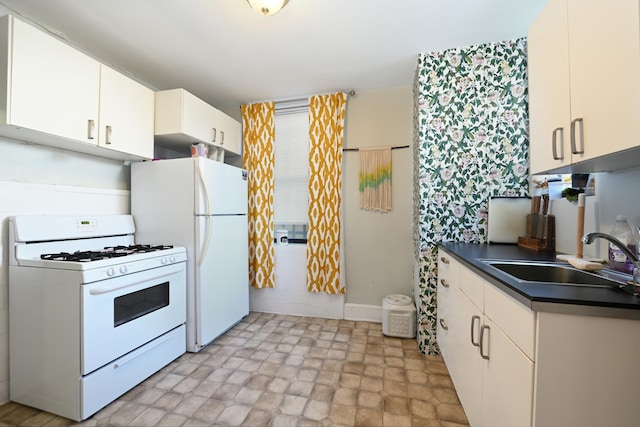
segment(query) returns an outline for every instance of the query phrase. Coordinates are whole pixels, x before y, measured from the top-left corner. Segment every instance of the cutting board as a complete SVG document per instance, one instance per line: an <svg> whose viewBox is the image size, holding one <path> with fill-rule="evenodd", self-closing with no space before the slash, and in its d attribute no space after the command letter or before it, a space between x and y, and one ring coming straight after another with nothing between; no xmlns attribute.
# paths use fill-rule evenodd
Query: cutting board
<svg viewBox="0 0 640 427"><path fill-rule="evenodd" d="M487 240L490 243L510 243L517 244L519 236L525 235L526 223L526 216L531 210L531 197L491 197L489 201L488 213Z"/></svg>

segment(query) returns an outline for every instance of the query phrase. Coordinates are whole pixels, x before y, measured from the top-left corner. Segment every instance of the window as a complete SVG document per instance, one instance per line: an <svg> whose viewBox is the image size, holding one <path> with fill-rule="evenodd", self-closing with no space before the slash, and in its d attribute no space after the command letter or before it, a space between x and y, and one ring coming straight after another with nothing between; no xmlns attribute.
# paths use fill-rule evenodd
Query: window
<svg viewBox="0 0 640 427"><path fill-rule="evenodd" d="M274 215L275 229L287 229L289 242L294 243L306 243L307 235L309 166L308 167L309 139L308 107L290 107L279 109L276 104L275 126L274 167Z"/></svg>

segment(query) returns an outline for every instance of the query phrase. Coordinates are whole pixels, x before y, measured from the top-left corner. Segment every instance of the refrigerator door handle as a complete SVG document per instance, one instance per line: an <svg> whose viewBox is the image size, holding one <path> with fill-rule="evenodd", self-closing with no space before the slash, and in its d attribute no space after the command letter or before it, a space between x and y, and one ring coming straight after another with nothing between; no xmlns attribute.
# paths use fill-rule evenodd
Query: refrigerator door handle
<svg viewBox="0 0 640 427"><path fill-rule="evenodd" d="M197 265L200 266L202 263L208 251L210 238L211 238L211 216L205 216L203 215L205 223L204 241L201 248L199 257L197 261Z"/></svg>
<svg viewBox="0 0 640 427"><path fill-rule="evenodd" d="M204 242L201 248L199 259L197 260L197 264L200 265L204 259L208 250L209 245L209 241L211 237L211 225L210 221L211 209L211 201L209 189L206 180L200 167L200 163L199 159L196 159L196 167L199 179L202 185L204 195L205 209L205 225Z"/></svg>

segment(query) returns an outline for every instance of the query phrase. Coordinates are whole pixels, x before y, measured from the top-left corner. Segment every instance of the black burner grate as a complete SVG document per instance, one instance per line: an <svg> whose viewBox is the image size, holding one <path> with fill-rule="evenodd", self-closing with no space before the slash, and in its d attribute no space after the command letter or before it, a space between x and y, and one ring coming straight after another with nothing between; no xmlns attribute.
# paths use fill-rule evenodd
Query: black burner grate
<svg viewBox="0 0 640 427"><path fill-rule="evenodd" d="M130 245L128 246L118 246L106 247L101 251L77 251L72 253L66 252L47 254L43 254L39 257L44 260L61 261L88 262L125 256L138 253L144 253L170 249L174 247L170 245Z"/></svg>

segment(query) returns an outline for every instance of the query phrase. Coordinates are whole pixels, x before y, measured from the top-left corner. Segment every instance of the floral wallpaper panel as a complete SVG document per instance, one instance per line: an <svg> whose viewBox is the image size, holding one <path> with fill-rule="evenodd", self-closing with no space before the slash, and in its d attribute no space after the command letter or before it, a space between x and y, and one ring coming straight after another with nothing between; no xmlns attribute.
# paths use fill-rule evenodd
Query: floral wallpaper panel
<svg viewBox="0 0 640 427"><path fill-rule="evenodd" d="M512 40L428 53L419 55L414 87L414 174L415 254L419 272L416 300L418 304L418 343L421 351L430 354L439 354L436 337L437 295L437 244L444 241L485 243L488 197L500 195L523 196L528 194L528 124L526 38Z"/></svg>

